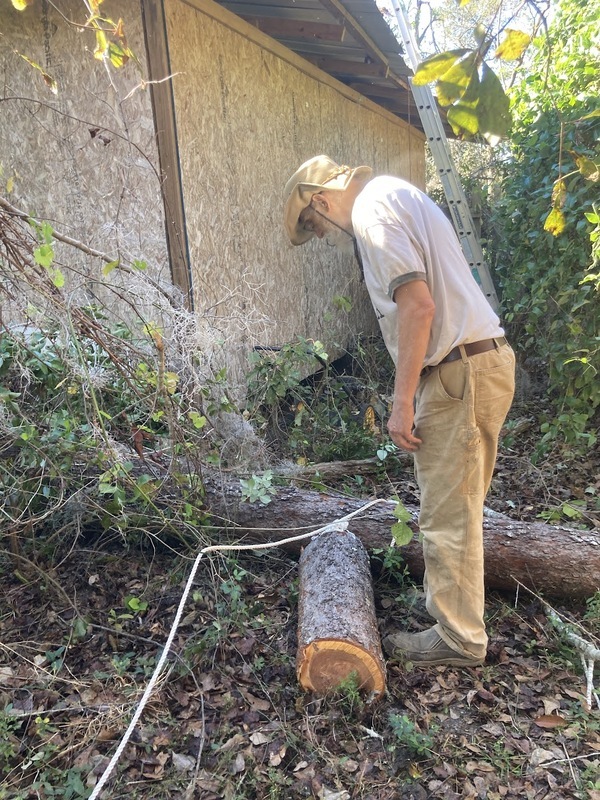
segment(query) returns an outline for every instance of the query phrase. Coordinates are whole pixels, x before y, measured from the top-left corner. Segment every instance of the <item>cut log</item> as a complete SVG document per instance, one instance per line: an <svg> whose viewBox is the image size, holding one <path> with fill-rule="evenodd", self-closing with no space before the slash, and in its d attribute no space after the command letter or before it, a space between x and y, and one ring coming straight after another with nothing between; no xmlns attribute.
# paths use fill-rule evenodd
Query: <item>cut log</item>
<svg viewBox="0 0 600 800"><path fill-rule="evenodd" d="M299 611L297 670L299 682L303 688L322 694L339 687L341 683L354 678L358 689L374 699L385 691L385 669L376 617L369 558L361 541L351 531L341 532L334 531L315 536L303 551L299 563Z"/></svg>
<svg viewBox="0 0 600 800"><path fill-rule="evenodd" d="M514 591L518 581L545 597L590 598L600 589L600 533L537 522L516 521L500 513L490 513L484 520L484 541L486 561L485 583L488 588ZM207 483L207 507L215 516L212 523L236 532L235 536L255 541L276 540L315 529L362 507L367 501L329 496L317 492L288 487L279 488L269 504L259 506L241 502L239 489L230 482ZM392 505L371 507L365 514L354 518L351 523L352 529L368 550L385 550L391 542L391 526L396 521L392 514ZM421 543L416 535L410 544L402 548L402 554L411 576L416 580L422 579L424 568ZM418 533L418 509L406 506L413 516L412 529ZM298 554L304 542L286 546L288 552Z"/></svg>

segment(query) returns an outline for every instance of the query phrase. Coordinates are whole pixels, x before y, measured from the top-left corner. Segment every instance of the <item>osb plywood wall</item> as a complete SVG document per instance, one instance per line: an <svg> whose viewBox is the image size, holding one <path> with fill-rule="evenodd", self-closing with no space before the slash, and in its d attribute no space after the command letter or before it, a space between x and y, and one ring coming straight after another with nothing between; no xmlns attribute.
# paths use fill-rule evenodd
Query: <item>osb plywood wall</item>
<svg viewBox="0 0 600 800"><path fill-rule="evenodd" d="M344 164L371 164L377 173L391 172L424 186L424 136L323 75L297 57L209 0L165 0L171 66L174 77L175 105L196 311L212 313L229 343L231 363L242 363L252 344L279 345L299 335L319 339L335 352L335 345L346 345L354 333L376 331L376 322L355 261L318 241L296 249L289 244L282 226L282 193L286 180L304 160L323 152ZM353 306L350 313L339 308L338 297L348 297Z"/></svg>
<svg viewBox="0 0 600 800"><path fill-rule="evenodd" d="M122 69L109 71L93 55L95 40L92 31L83 31L66 20L84 22L87 14L82 0L58 0L57 4L37 0L23 12L16 11L9 2L0 4L0 136L1 192L15 206L50 223L57 230L111 256L147 261L152 278L170 282L170 272L166 253L163 211L152 111L148 90L139 87L146 70L143 31L138 3L106 3L102 8L105 15L124 18L129 43L141 62L140 70L131 62ZM99 284L103 279L101 261L59 244L56 251L61 261L75 268L68 278L69 295L77 303L100 301L120 303ZM139 296L143 289L127 280L119 291L139 309L148 298ZM45 84L39 72L18 55L15 50L33 60L55 79L59 87L55 95ZM116 271L109 280L118 281Z"/></svg>

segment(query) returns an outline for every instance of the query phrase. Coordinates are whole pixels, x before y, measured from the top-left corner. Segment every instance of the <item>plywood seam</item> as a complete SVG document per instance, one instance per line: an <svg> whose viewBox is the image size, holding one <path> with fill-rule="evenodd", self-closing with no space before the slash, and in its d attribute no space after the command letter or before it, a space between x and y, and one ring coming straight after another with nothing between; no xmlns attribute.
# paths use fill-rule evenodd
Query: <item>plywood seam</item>
<svg viewBox="0 0 600 800"><path fill-rule="evenodd" d="M150 93L161 176L161 191L163 198L165 217L165 229L172 281L182 291L187 307L191 310L194 306L186 216L183 195L175 103L173 93L172 81L163 81L164 76L171 74L168 36L162 0L154 0L140 5L142 22L146 44L146 55L151 82L156 79L159 83L150 85Z"/></svg>

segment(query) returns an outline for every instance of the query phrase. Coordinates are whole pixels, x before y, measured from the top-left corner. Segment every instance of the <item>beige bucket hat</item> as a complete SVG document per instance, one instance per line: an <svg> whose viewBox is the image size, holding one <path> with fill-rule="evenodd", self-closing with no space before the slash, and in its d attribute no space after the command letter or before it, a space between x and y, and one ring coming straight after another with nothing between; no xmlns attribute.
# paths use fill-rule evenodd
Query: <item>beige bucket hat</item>
<svg viewBox="0 0 600 800"><path fill-rule="evenodd" d="M367 178L372 175L372 169L367 166L361 166L354 168L338 164L326 155L319 155L303 163L286 184L284 192L284 224L292 245L301 245L314 236L314 232L304 230L298 221L301 213L310 203L312 196L322 190L331 190L344 191L354 177L362 175Z"/></svg>

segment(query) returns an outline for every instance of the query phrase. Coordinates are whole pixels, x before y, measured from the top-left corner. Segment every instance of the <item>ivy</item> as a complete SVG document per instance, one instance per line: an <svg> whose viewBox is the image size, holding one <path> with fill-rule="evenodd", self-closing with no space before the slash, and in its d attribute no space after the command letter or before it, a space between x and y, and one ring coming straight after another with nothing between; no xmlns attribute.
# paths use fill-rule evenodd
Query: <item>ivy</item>
<svg viewBox="0 0 600 800"><path fill-rule="evenodd" d="M536 40L531 72L512 93L512 108L515 121L510 147L512 159L504 181L504 194L496 221L503 232L502 257L499 266L505 316L521 355L535 357L546 365L553 416L543 421L543 447L547 447L558 438L573 446L584 449L595 444L594 422L600 402L597 386L599 344L597 283L593 274L596 212L592 203L597 197L599 119L596 114L600 85L594 60L597 17L592 5L582 0L563 0L546 37Z"/></svg>

